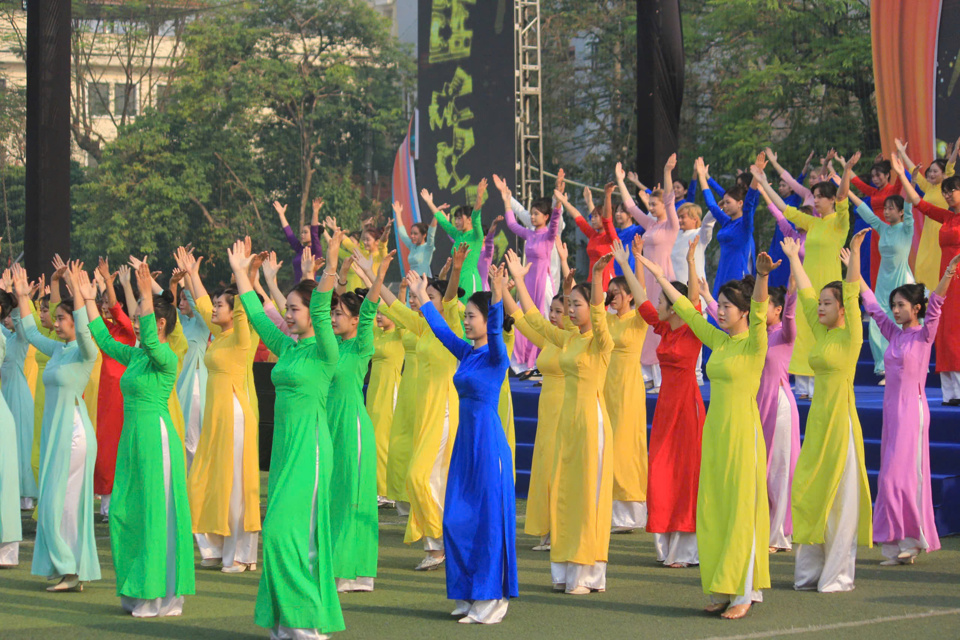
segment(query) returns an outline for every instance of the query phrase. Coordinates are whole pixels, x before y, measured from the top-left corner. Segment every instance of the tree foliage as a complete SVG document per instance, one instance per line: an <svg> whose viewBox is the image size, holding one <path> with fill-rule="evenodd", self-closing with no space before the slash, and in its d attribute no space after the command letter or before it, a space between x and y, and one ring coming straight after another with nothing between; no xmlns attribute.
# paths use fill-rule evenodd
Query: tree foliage
<svg viewBox="0 0 960 640"><path fill-rule="evenodd" d="M82 214L74 232L84 254L106 253L117 259L130 251L158 256L160 266L169 266L169 254L177 245L193 242L201 254L213 257L216 277L227 278L224 249L236 236L250 234L258 248L284 249L271 202L275 199L291 204L287 217L293 225L308 221L310 199L323 195L328 203L323 213L338 216L343 226L357 229L366 200L357 182L371 181L375 172L388 176L394 151L405 129L401 95L413 64L390 35L389 24L362 0L271 0L264 2L224 2L218 9L201 14L183 33L184 53L161 109L152 110L121 130L118 139L105 146L101 163L75 197Z"/></svg>

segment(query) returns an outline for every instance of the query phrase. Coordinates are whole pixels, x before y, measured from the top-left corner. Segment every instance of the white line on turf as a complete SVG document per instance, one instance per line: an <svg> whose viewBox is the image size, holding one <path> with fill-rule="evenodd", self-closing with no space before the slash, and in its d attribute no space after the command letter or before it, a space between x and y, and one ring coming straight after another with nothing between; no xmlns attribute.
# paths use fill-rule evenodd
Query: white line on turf
<svg viewBox="0 0 960 640"><path fill-rule="evenodd" d="M803 634L858 627L869 625L950 615L960 615L960 608L939 610L930 610L925 612L895 616L890 616L864 620L844 622L822 625L813 625L808 627L784 629L772 631L758 632L740 635L718 636L701 639L705 640L753 640Z"/></svg>

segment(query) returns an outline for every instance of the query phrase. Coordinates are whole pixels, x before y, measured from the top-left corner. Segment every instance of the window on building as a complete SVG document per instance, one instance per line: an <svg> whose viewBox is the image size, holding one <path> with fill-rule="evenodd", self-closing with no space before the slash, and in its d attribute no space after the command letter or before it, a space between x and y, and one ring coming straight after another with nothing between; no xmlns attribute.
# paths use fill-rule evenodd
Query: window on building
<svg viewBox="0 0 960 640"><path fill-rule="evenodd" d="M114 113L119 117L125 115L128 117L136 116L138 107L137 92L137 86L132 84L118 83L114 85Z"/></svg>
<svg viewBox="0 0 960 640"><path fill-rule="evenodd" d="M110 115L110 83L104 83L90 82L88 85L88 111L90 116L106 116Z"/></svg>

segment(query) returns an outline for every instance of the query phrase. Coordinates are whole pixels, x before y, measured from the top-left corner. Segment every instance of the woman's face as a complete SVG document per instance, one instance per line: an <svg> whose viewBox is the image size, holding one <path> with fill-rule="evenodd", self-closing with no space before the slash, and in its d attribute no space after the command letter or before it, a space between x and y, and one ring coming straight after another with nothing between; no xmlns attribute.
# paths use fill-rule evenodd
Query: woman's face
<svg viewBox="0 0 960 640"><path fill-rule="evenodd" d="M300 230L300 240L301 244L305 246L309 246L311 242L311 230L309 225L303 225Z"/></svg>
<svg viewBox="0 0 960 640"><path fill-rule="evenodd" d="M227 299L227 295L220 295L213 299L213 311L211 319L212 323L222 328L226 329L232 326L233 320L232 313L233 311L232 306Z"/></svg>
<svg viewBox="0 0 960 640"><path fill-rule="evenodd" d="M792 189L786 181L781 179L778 185L778 192L781 198L786 198L793 194Z"/></svg>
<svg viewBox="0 0 960 640"><path fill-rule="evenodd" d="M51 315L48 302L44 302L40 307L40 311L41 323L43 327L49 330L54 328L54 321Z"/></svg>
<svg viewBox="0 0 960 640"><path fill-rule="evenodd" d="M549 223L549 219L547 215L535 208L530 211L531 222L534 228L543 228Z"/></svg>
<svg viewBox="0 0 960 640"><path fill-rule="evenodd" d="M408 304L410 309L414 311L419 311L420 307L419 298L412 294L408 296Z"/></svg>
<svg viewBox="0 0 960 640"><path fill-rule="evenodd" d="M673 189L676 202L683 199L686 197L686 189L680 181L673 181Z"/></svg>
<svg viewBox="0 0 960 640"><path fill-rule="evenodd" d="M468 302L465 309L464 322L464 334L467 339L472 340L477 340L487 335L487 318L475 304Z"/></svg>
<svg viewBox="0 0 960 640"><path fill-rule="evenodd" d="M581 329L590 324L590 308L588 302L576 288L570 295L569 304L569 316L574 325Z"/></svg>
<svg viewBox="0 0 960 640"><path fill-rule="evenodd" d="M725 214L734 219L739 218L742 214L743 202L736 199L728 195L724 195L720 205Z"/></svg>
<svg viewBox="0 0 960 640"><path fill-rule="evenodd" d="M658 219L663 219L666 215L666 210L662 200L660 197L651 196L649 199L649 204L650 212Z"/></svg>
<svg viewBox="0 0 960 640"><path fill-rule="evenodd" d="M942 191L946 202L950 209L956 211L960 208L960 189L955 189L949 190L943 189Z"/></svg>
<svg viewBox="0 0 960 640"><path fill-rule="evenodd" d="M442 313L443 309L443 293L439 291L439 290L432 286L428 286L427 291L428 296L437 311Z"/></svg>
<svg viewBox="0 0 960 640"><path fill-rule="evenodd" d="M589 220L590 224L593 229L598 231L602 229L602 225L601 216L595 213L591 213Z"/></svg>
<svg viewBox="0 0 960 640"><path fill-rule="evenodd" d="M358 325L359 317L351 315L350 311L340 302L331 311L331 320L334 334L338 336L347 336L355 333Z"/></svg>
<svg viewBox="0 0 960 640"><path fill-rule="evenodd" d="M550 323L559 328L563 328L562 319L563 319L564 311L562 301L558 300L553 300L550 305L549 312L549 319Z"/></svg>
<svg viewBox="0 0 960 640"><path fill-rule="evenodd" d="M876 188L881 189L887 185L889 181L889 174L875 169L871 171L871 181Z"/></svg>
<svg viewBox="0 0 960 640"><path fill-rule="evenodd" d="M721 292L717 300L717 322L720 328L726 331L736 327L741 320L746 316L748 312L742 311L734 304Z"/></svg>
<svg viewBox="0 0 960 640"><path fill-rule="evenodd" d="M424 237L419 228L414 226L411 230L409 235L411 240L414 245L421 245L424 241Z"/></svg>
<svg viewBox="0 0 960 640"><path fill-rule="evenodd" d="M928 182L933 185L936 185L941 183L944 177L943 171L938 164L934 163L929 166L925 172L925 176Z"/></svg>
<svg viewBox="0 0 960 640"><path fill-rule="evenodd" d="M110 310L110 306L105 295L101 297L101 298L98 304L99 311L101 315L105 321L113 319L112 314Z"/></svg>
<svg viewBox="0 0 960 640"><path fill-rule="evenodd" d="M699 228L701 225L700 220L695 216L685 210L678 213L678 218L680 229L685 231Z"/></svg>
<svg viewBox="0 0 960 640"><path fill-rule="evenodd" d="M633 298L629 291L622 288L616 283L610 283L608 287L608 294L611 300L610 307L618 313L627 313L630 309Z"/></svg>
<svg viewBox="0 0 960 640"><path fill-rule="evenodd" d="M382 313L378 311L376 318L376 325L384 331L389 331L395 328L395 323Z"/></svg>
<svg viewBox="0 0 960 640"><path fill-rule="evenodd" d="M301 336L308 333L313 330L309 307L298 292L294 291L287 296L286 305L286 311L284 319L291 333L295 335Z"/></svg>
<svg viewBox="0 0 960 640"><path fill-rule="evenodd" d="M675 315L672 306L664 293L662 291L658 298L657 305L658 319L661 321L669 321L671 317Z"/></svg>
<svg viewBox="0 0 960 640"><path fill-rule="evenodd" d="M188 301L185 293L182 290L179 296L178 309L184 316L192 318L193 316L193 311Z"/></svg>
<svg viewBox="0 0 960 640"><path fill-rule="evenodd" d="M457 230L461 232L465 230L466 226L466 217L461 215L455 214L454 217L454 225Z"/></svg>
<svg viewBox="0 0 960 640"><path fill-rule="evenodd" d="M618 228L624 228L631 225L631 217L623 208L618 206L615 210L613 215L615 226Z"/></svg>
<svg viewBox="0 0 960 640"><path fill-rule="evenodd" d="M912 325L917 323L921 306L911 304L911 302L898 293L894 297L892 301L891 308L895 322L900 325Z"/></svg>
<svg viewBox="0 0 960 640"><path fill-rule="evenodd" d="M834 288L823 288L820 293L818 307L818 321L829 329L838 327L845 316L845 311L836 296Z"/></svg>
<svg viewBox="0 0 960 640"><path fill-rule="evenodd" d="M13 332L15 329L14 321L11 315L7 315L7 317L3 319L3 324L9 331Z"/></svg>
<svg viewBox="0 0 960 640"><path fill-rule="evenodd" d="M361 242L363 246L367 250L368 255L372 255L376 251L377 245L377 240L372 234L368 232L364 232L361 237Z"/></svg>
<svg viewBox="0 0 960 640"><path fill-rule="evenodd" d="M767 310L766 324L768 327L776 324L780 322L782 317L782 313L783 307L770 304Z"/></svg>
<svg viewBox="0 0 960 640"><path fill-rule="evenodd" d="M904 217L904 210L897 208L894 202L887 201L884 206L884 218L888 225L893 225L902 222Z"/></svg>
<svg viewBox="0 0 960 640"><path fill-rule="evenodd" d="M58 337L65 342L69 342L75 340L76 336L74 319L71 314L66 312L61 306L58 306L54 318L54 329Z"/></svg>
<svg viewBox="0 0 960 640"><path fill-rule="evenodd" d="M836 199L823 196L819 190L813 191L814 207L815 210L822 218L834 212L836 203Z"/></svg>

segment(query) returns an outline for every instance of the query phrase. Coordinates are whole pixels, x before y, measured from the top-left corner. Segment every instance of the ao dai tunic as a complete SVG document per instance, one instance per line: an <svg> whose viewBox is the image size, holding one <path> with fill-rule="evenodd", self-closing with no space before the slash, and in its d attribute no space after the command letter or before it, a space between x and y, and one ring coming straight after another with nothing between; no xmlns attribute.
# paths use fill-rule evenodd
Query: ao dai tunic
<svg viewBox="0 0 960 640"><path fill-rule="evenodd" d="M0 449L0 545L20 541L22 537L20 504L19 449L11 444L17 442L17 425L4 399L0 397L0 441L5 444ZM3 334L0 334L0 353L4 350L6 341ZM29 457L26 463L27 472L32 476Z"/></svg>
<svg viewBox="0 0 960 640"><path fill-rule="evenodd" d="M96 424L97 444L97 458L94 476L94 493L102 495L112 494L116 462L117 450L123 424L123 397L120 388L120 379L126 367L105 353L103 353L97 397L97 420ZM113 319L106 324L110 336L125 345L130 346L134 345L137 339L130 320L118 302L110 308L110 312Z"/></svg>
<svg viewBox="0 0 960 640"><path fill-rule="evenodd" d="M685 324L673 331L668 321L660 321L655 307L649 300L640 305L639 312L652 330L662 337L657 352L662 374L661 392L658 396L650 436L647 499L648 520L646 530L652 533L684 532L691 533L696 531L697 492L700 474L702 433L705 417L705 409L700 389L696 379L696 365L702 344L689 326Z"/></svg>
<svg viewBox="0 0 960 640"><path fill-rule="evenodd" d="M885 353L887 381L884 390L881 461L873 523L873 539L879 543L892 543L908 538L927 541L927 552L940 548L932 502L929 451L929 407L925 390L932 344L936 334L944 298L935 293L931 294L922 326L903 329L890 319L872 292L868 290L863 293L865 310L877 323L890 344Z"/></svg>
<svg viewBox="0 0 960 640"><path fill-rule="evenodd" d="M459 600L498 600L518 596L518 586L515 535L516 509L511 453L498 412L497 400L500 384L509 365L509 357L502 336L503 311L501 302L490 305L487 322L488 344L475 349L451 330L432 303L423 308L424 317L439 340L460 362L453 379L458 393L461 420L456 434L447 480L443 519L443 532L446 566L447 598Z"/></svg>
<svg viewBox="0 0 960 640"><path fill-rule="evenodd" d="M24 365L30 345L24 333L7 331L6 327L0 326L2 333L6 340L6 347L0 367L0 379L3 399L6 409L0 409L12 413L16 433L15 438L5 442L4 447L17 453L19 476L18 484L20 497L38 498L38 488L31 465L34 442L34 399L30 392L29 384L24 372ZM14 309L12 313L15 324L19 316L19 309Z"/></svg>
<svg viewBox="0 0 960 640"><path fill-rule="evenodd" d="M531 266L524 279L530 295L542 314L548 313L550 302L553 297L553 284L551 280L551 256L559 230L562 213L560 209L553 210L548 226L538 230L531 230L519 224L512 209L508 207L505 213L507 226L515 235L524 240L524 254L526 263ZM534 368L538 350L531 342L521 335L516 342L516 361L530 368Z"/></svg>
<svg viewBox="0 0 960 640"><path fill-rule="evenodd" d="M458 362L439 341L420 314L411 310L397 300L389 306L389 314L393 320L418 337L416 353L418 365L414 448L406 480L407 497L410 503L410 512L404 541L409 544L425 536L432 538L442 538L442 504L437 504L435 488L430 482L438 463L444 487L459 419L457 393L452 379ZM452 330L462 336L458 299L443 303L443 316Z"/></svg>
<svg viewBox="0 0 960 640"><path fill-rule="evenodd" d="M435 249L435 243L436 225L429 225L427 235L425 241L419 245L415 245L410 238L406 229L402 222L397 220L396 225L398 237L408 250L407 260L410 270L422 275L432 277L431 263Z"/></svg>
<svg viewBox="0 0 960 640"><path fill-rule="evenodd" d="M386 475L387 488L385 496L392 500L407 502L406 478L413 450L415 436L417 431L416 418L419 397L417 347L420 337L415 333L405 329L399 329L402 335L401 340L403 351L403 368L397 391L397 400L391 423ZM391 318L387 305L381 303L380 311Z"/></svg>
<svg viewBox="0 0 960 640"><path fill-rule="evenodd" d="M182 364L181 371L176 383L176 391L181 408L185 423L189 423L190 417L193 411L194 399L194 387L199 377L200 401L199 411L200 419L202 424L207 374L204 358L211 334L206 324L194 305L191 294L186 293L189 301L194 310L193 316L189 317L178 312L178 319L188 344L188 348Z"/></svg>
<svg viewBox="0 0 960 640"><path fill-rule="evenodd" d="M941 223L924 215L918 208L914 214L922 219L921 224L922 228L917 249L915 267L915 274L917 281L933 287L940 279L941 250L939 240L939 234ZM928 182L922 172L916 172L914 177L917 185L924 193L923 200L935 206L944 209L948 207L942 192L942 183L934 185ZM955 163L947 163L944 179L955 175Z"/></svg>
<svg viewBox="0 0 960 640"><path fill-rule="evenodd" d="M604 382L614 344L607 327L607 313L602 305L590 305L592 330L584 332L563 330L551 325L543 325L544 338L561 349L559 361L564 377L564 398L557 430L556 452L550 499L551 562L590 565L607 561L612 513L613 457L611 450L613 435L603 393Z"/></svg>
<svg viewBox="0 0 960 640"><path fill-rule="evenodd" d="M626 207L628 211L645 229L643 255L663 269L665 277L671 282L676 278L673 267L671 255L679 233L679 223L674 202L675 195L672 189L668 188L664 192L662 197L667 216L660 221L654 216L644 213L635 205ZM654 332L647 332L641 355L641 363L646 366L658 364L656 350L661 338ZM655 278L649 271L645 269L645 288L648 299L655 301L660 297L661 289Z"/></svg>
<svg viewBox="0 0 960 640"><path fill-rule="evenodd" d="M815 373L817 391L813 397L807 420L803 442L795 471L792 492L793 542L800 544L823 544L827 522L842 477L852 430L858 469L859 495L858 537L860 544L871 545L871 495L864 460L863 436L856 408L853 383L856 364L862 346L863 336L858 284L843 282L845 316L845 325L828 330L818 320L818 294L812 287L799 290L799 298L803 312L815 336L815 342L808 356L810 365ZM810 255L808 235L808 261Z"/></svg>
<svg viewBox="0 0 960 640"><path fill-rule="evenodd" d="M526 505L524 532L529 535L544 536L550 532L550 488L553 477L556 446L556 435L564 400L564 376L559 363L560 349L554 343L546 341L541 330L548 322L535 308L524 314L518 311L514 315L517 329L541 349L535 365L542 375L540 395L538 401L538 418Z"/></svg>
<svg viewBox="0 0 960 640"><path fill-rule="evenodd" d="M452 240L451 255L453 255L460 243L466 243L470 248L461 268L459 286L464 289L465 295L460 299L465 303L474 292L483 290L483 284L479 276L478 265L484 239L482 227L481 210L474 210L471 215L472 229L460 232L442 213L436 216L439 225Z"/></svg>
<svg viewBox="0 0 960 640"><path fill-rule="evenodd" d="M366 409L373 426L377 453L377 495L387 496L387 470L389 446L395 406L399 399L398 392L404 357L404 348L402 343L403 329L396 328L386 331L378 327L374 327L374 353L371 360L370 377L366 397Z"/></svg>
<svg viewBox="0 0 960 640"><path fill-rule="evenodd" d="M707 368L712 387L711 400L703 430L703 443L697 509L697 537L702 586L705 593L744 595L747 575L753 565L753 590L770 587L769 560L761 546L769 539L769 517L766 483L766 450L758 406L756 400L767 349L767 301L751 301L748 331L732 336L710 325L685 297L674 303L674 310L712 352Z"/></svg>
<svg viewBox="0 0 960 640"><path fill-rule="evenodd" d="M231 536L239 532L231 532L229 513L233 485L234 437L234 396L238 400L243 413L244 435L242 458L242 486L244 510L244 531L260 531L260 487L258 439L258 425L247 392L248 360L255 347L251 338L251 330L240 300L236 296L233 311L233 327L219 333L208 347L204 359L208 373L202 430L188 480L188 486L194 532ZM211 305L207 296L197 300L198 308Z"/></svg>
<svg viewBox="0 0 960 640"><path fill-rule="evenodd" d="M837 202L835 212L822 218L806 214L794 207L787 207L783 213L785 218L796 225L798 231L806 232L804 266L813 287L817 293L828 283L840 280L842 276L839 252L844 245L850 228L849 200L845 199ZM814 345L814 337L806 315L801 313L797 322L797 338L790 366L790 373L797 375L812 376L813 372L808 357Z"/></svg>
<svg viewBox="0 0 960 640"><path fill-rule="evenodd" d="M960 279L954 278L951 282L942 309L943 321L938 328L936 342L936 372L953 372L960 371L960 331L956 330L960 317ZM942 209L921 201L916 207L929 218L942 224L939 236L941 251L940 278L944 273L949 263L960 251L960 213L955 213L947 209ZM927 284L933 286L937 286L932 282Z"/></svg>
<svg viewBox="0 0 960 640"><path fill-rule="evenodd" d="M879 236L879 247L880 262L876 280L876 298L891 320L893 316L889 306L889 297L892 291L901 285L915 282L909 264L909 258L914 232L914 219L912 213L912 205L908 201L905 205L903 222L891 225L877 217L865 203L861 203L856 210L857 214L871 226ZM869 336L871 349L877 371L882 372L885 351L887 347L887 340L880 330L876 321L871 318Z"/></svg>
<svg viewBox="0 0 960 640"><path fill-rule="evenodd" d="M43 373L46 392L41 439L39 496L36 539L31 572L35 575L50 577L77 574L81 581L100 580L100 569L94 533L93 476L96 453L96 439L82 396L91 374L98 352L89 332L86 310L80 309L73 312L77 339L66 344L41 336L31 315L20 319L17 328L37 350L51 357ZM61 536L61 524L68 481L75 415L78 411L82 422L86 444L83 484L80 490L77 533L80 557L75 556L70 544Z"/></svg>
<svg viewBox="0 0 960 640"><path fill-rule="evenodd" d="M327 408L335 463L332 481L330 510L334 571L335 578L376 577L378 543L377 454L373 426L365 408L362 387L374 349L373 325L378 305L365 299L361 306L356 337L346 340L338 338L339 356L337 366L330 384Z"/></svg>
<svg viewBox="0 0 960 640"><path fill-rule="evenodd" d="M622 316L608 314L609 331L614 347L611 354L604 387L604 396L613 434L613 500L631 502L645 502L647 490L647 431L646 390L640 363L640 356L647 333L647 324L636 310L631 310Z"/></svg>
<svg viewBox="0 0 960 640"><path fill-rule="evenodd" d="M270 630L279 625L299 629L317 629L324 634L344 630L344 624L334 577L330 529L330 490L334 465L332 444L327 418L328 391L338 358L338 349L330 318L331 291L314 291L310 301L310 314L317 336L296 340L284 335L268 319L255 292L248 292L239 297L251 322L278 360L270 375L276 391L275 426L271 452L267 507L262 534L263 564L255 608L255 623Z"/></svg>
<svg viewBox="0 0 960 640"><path fill-rule="evenodd" d="M718 299L720 287L730 280L738 280L752 272L751 259L751 252L753 245L754 219L759 196L758 192L751 188L746 195L741 216L735 220L729 217L717 204L713 193L709 190L703 191L707 205L720 227L715 236L720 246L720 256L713 288L713 297ZM648 291L648 297L652 300L656 299Z"/></svg>
<svg viewBox="0 0 960 640"><path fill-rule="evenodd" d="M140 318L140 349L114 340L102 318L98 317L90 325L92 336L103 353L125 369L120 381L123 398L123 430L118 444L115 479L110 508L110 541L117 578L116 591L118 596L148 600L194 593L194 556L189 503L187 499L184 447L168 410L168 400L173 390L178 362L170 346L159 341L156 316L152 314ZM161 429L166 431L168 448L166 454L169 464L170 494L176 521L168 522L167 490L164 480L164 454L162 447ZM168 592L169 559L168 536L172 529L174 540L173 559L176 583L172 594Z"/></svg>

